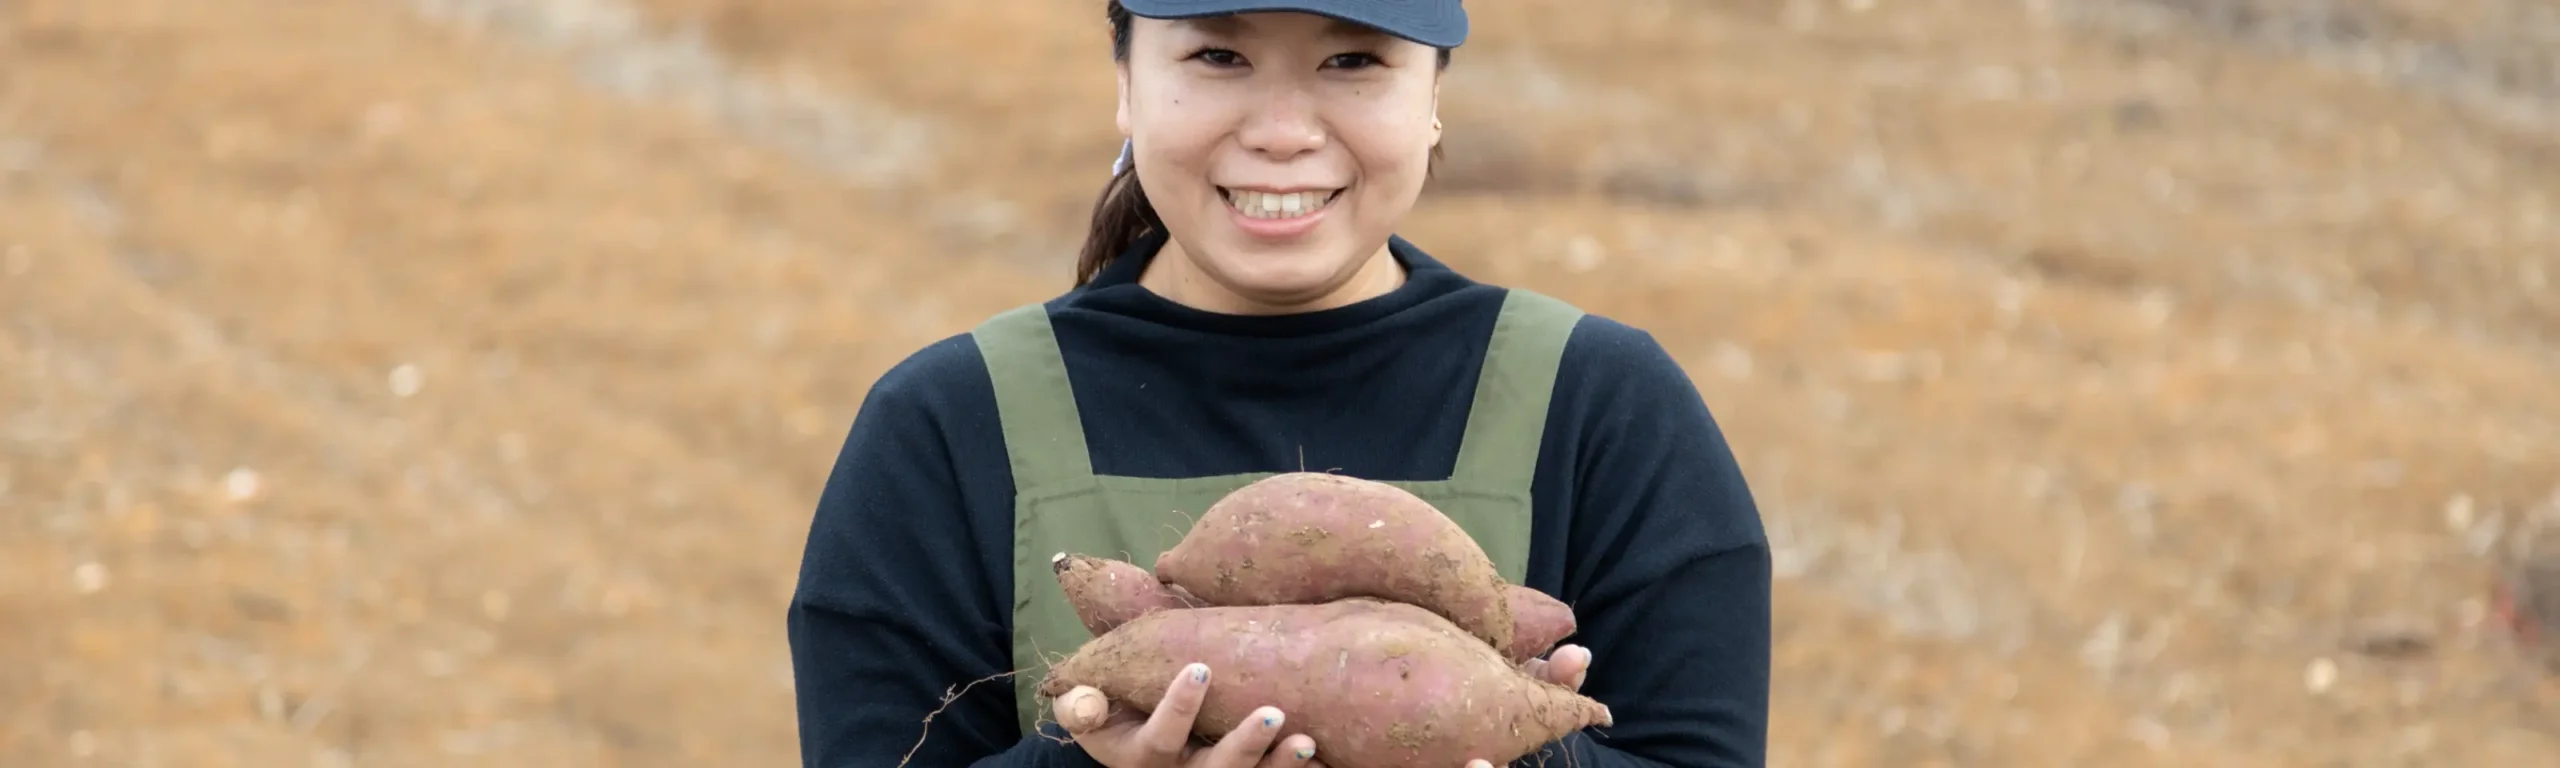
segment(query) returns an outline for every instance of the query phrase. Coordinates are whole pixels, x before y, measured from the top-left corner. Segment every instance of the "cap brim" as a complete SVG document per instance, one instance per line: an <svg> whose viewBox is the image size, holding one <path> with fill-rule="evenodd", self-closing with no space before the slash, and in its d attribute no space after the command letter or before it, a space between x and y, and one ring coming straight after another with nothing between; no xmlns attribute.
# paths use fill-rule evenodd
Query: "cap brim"
<svg viewBox="0 0 2560 768"><path fill-rule="evenodd" d="M1160 19L1175 19L1254 12L1298 12L1311 13L1375 28L1385 33L1439 48L1456 48L1464 42L1470 28L1463 6L1453 0L1121 0L1122 6L1137 16Z"/></svg>

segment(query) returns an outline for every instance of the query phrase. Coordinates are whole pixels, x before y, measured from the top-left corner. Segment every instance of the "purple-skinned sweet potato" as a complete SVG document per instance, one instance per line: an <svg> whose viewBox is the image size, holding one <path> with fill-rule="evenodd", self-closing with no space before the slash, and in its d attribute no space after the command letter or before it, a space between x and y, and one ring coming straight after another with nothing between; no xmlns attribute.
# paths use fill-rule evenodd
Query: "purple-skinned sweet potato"
<svg viewBox="0 0 2560 768"><path fill-rule="evenodd" d="M1097 637L1134 618L1163 609L1211 606L1180 586L1161 582L1134 563L1067 552L1053 556L1053 568L1063 593L1085 627ZM1515 663L1541 657L1578 628L1571 607L1542 592L1518 585L1506 585L1505 592L1514 622L1511 642L1504 656Z"/></svg>
<svg viewBox="0 0 2560 768"><path fill-rule="evenodd" d="M1141 567L1125 561L1079 554L1061 553L1053 557L1052 565L1061 589L1080 620L1092 635L1099 636L1128 621L1156 610L1207 606L1206 602L1191 595L1181 587L1162 583Z"/></svg>
<svg viewBox="0 0 2560 768"><path fill-rule="evenodd" d="M1524 586L1510 585L1505 588L1513 621L1511 641L1505 649L1505 657L1516 663L1540 657L1555 647L1557 643L1577 630L1577 622L1571 607L1544 593Z"/></svg>
<svg viewBox="0 0 2560 768"><path fill-rule="evenodd" d="M1503 765L1577 730L1611 723L1607 707L1588 697L1521 672L1498 651L1433 612L1409 605L1356 598L1327 603L1191 608L1150 612L1084 644L1074 655L1052 667L1038 691L1052 700L1081 684L1096 688L1117 705L1153 713L1174 677L1193 661L1208 665L1211 674L1193 733L1215 741L1260 706L1275 706L1287 715L1279 737L1308 734L1327 764L1371 768L1414 766L1449 768L1477 758Z"/></svg>
<svg viewBox="0 0 2560 768"><path fill-rule="evenodd" d="M1272 476L1231 493L1205 511L1182 540L1159 556L1153 570L1158 579L1181 587L1215 606L1241 606L1322 603L1354 597L1368 597L1413 605L1441 615L1495 649L1510 649L1514 624L1505 582L1482 548L1450 518L1416 495L1388 484L1332 474L1303 472Z"/></svg>

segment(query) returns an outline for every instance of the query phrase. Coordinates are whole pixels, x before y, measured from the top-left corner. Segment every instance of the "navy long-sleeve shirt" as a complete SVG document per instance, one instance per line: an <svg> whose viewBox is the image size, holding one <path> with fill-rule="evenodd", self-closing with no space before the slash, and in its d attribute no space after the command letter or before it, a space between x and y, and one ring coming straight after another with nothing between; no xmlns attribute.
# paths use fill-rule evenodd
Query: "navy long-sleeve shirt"
<svg viewBox="0 0 2560 768"><path fill-rule="evenodd" d="M1569 641L1594 652L1583 693L1611 707L1615 725L1567 739L1575 766L1758 766L1764 761L1769 688L1771 565L1763 526L1734 457L1691 381L1648 333L1591 313L1571 333L1552 398L1533 486L1532 544L1524 582L1574 605L1580 629ZM914 766L1097 766L1058 732L1020 734L1011 687L1010 671L1014 487L988 372L974 342L964 334L933 343L887 371L868 393L819 500L788 618L804 765L851 768ZM1376 479L1439 479L1450 475L1502 289L1474 282L1399 239L1392 244L1410 279L1390 294L1340 309L1290 316L1221 316L1174 304L1135 284L1154 243L1142 244L1080 288L1049 302L1097 474L1180 477L1317 468Z"/></svg>

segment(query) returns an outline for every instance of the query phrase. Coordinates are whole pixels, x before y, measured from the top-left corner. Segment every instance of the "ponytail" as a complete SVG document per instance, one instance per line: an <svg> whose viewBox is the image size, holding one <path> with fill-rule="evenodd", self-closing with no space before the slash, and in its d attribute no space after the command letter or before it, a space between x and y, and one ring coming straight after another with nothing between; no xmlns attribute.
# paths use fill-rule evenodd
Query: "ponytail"
<svg viewBox="0 0 2560 768"><path fill-rule="evenodd" d="M1109 263L1151 232L1162 227L1162 222L1152 207L1135 171L1128 170L1114 176L1105 186L1096 201L1089 231L1076 265L1074 285L1080 287L1086 284Z"/></svg>
<svg viewBox="0 0 2560 768"><path fill-rule="evenodd" d="M1113 176L1105 185L1096 200L1089 229L1075 268L1074 286L1085 286L1106 266L1152 230L1162 228L1162 223L1145 194L1134 168L1115 165ZM1108 0L1104 14L1111 30L1112 56L1115 61L1126 61L1131 45L1131 13L1117 0Z"/></svg>

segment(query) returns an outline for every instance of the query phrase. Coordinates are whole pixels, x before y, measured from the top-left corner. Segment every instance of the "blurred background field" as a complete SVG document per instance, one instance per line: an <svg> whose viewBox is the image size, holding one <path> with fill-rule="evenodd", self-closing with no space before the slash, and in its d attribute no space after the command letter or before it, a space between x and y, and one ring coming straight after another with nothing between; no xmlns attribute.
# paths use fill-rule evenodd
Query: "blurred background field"
<svg viewBox="0 0 2560 768"><path fill-rule="evenodd" d="M1100 0L0 0L0 766L796 765L782 615L812 503L865 387L887 364L996 310L1063 290L1084 214L1117 148ZM1514 0L1481 3L1444 95L1450 159L1406 235L1476 277L1542 289L1651 330L1689 367L1728 431L1764 505L1780 568L1773 766L2511 766L2560 764L2560 689L2488 619L2485 584L2512 531L2560 509L2560 4L2529 0Z"/></svg>

